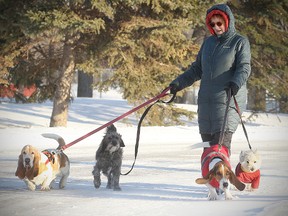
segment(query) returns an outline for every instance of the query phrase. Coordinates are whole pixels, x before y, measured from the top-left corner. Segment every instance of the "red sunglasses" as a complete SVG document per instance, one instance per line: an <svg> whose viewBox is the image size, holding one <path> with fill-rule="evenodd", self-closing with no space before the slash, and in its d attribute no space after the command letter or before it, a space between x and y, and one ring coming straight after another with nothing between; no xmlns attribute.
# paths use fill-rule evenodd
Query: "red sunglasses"
<svg viewBox="0 0 288 216"><path fill-rule="evenodd" d="M213 29L215 26L216 25L219 27L223 25L223 23L221 22L215 22L217 23L211 22L210 25Z"/></svg>

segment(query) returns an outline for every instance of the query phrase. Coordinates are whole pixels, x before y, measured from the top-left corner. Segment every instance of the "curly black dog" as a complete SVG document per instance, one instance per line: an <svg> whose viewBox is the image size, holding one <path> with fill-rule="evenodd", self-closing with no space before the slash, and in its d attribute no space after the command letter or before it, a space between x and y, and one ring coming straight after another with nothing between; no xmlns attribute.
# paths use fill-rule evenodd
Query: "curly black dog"
<svg viewBox="0 0 288 216"><path fill-rule="evenodd" d="M94 176L94 184L95 188L99 188L101 184L101 180L100 176L101 171L108 178L108 182L106 188L108 189L112 189L115 191L121 190L119 183L120 175L121 171L122 159L123 152L122 147L125 147L124 143L121 136L117 131L116 127L112 123L112 125L107 127L105 136L104 136L102 141L96 153L96 163L94 169L92 173Z"/></svg>

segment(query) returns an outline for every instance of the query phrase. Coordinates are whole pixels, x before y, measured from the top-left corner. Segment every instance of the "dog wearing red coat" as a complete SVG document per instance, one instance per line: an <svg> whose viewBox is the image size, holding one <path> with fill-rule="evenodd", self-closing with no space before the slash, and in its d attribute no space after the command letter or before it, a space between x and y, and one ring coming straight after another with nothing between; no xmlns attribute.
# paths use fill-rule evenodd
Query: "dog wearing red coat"
<svg viewBox="0 0 288 216"><path fill-rule="evenodd" d="M222 145L213 145L210 147L206 148L205 147L201 157L201 162L202 178L195 179L197 184L204 184L208 187L209 191L208 196L208 200L216 200L220 199L219 195L223 192L225 196L225 200L229 200L234 199L230 191L230 184L232 184L240 191L244 190L245 186L242 182L238 180L236 176L231 169L228 148Z"/></svg>
<svg viewBox="0 0 288 216"><path fill-rule="evenodd" d="M239 158L239 162L235 169L235 173L238 179L246 185L246 186L245 190L252 191L253 191L259 188L260 180L260 169L262 160L261 159L260 155L257 150L248 150L246 151L241 151Z"/></svg>

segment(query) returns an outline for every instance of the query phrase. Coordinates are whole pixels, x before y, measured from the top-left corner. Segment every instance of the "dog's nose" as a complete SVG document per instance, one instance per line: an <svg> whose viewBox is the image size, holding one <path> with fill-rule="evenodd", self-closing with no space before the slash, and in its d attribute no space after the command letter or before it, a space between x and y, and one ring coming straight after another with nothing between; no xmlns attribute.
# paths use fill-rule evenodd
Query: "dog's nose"
<svg viewBox="0 0 288 216"><path fill-rule="evenodd" d="M228 182L224 182L223 185L224 188L227 188L228 186Z"/></svg>
<svg viewBox="0 0 288 216"><path fill-rule="evenodd" d="M29 164L30 163L30 159L28 158L26 158L25 161L26 164Z"/></svg>

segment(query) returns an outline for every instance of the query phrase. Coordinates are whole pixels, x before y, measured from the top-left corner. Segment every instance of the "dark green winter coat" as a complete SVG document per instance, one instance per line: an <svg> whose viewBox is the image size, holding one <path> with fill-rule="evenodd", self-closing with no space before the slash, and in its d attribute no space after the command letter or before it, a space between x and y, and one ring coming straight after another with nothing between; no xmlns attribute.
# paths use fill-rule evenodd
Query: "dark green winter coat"
<svg viewBox="0 0 288 216"><path fill-rule="evenodd" d="M250 62L251 57L249 40L237 33L234 25L235 19L229 7L224 4L216 5L207 10L207 16L213 10L219 10L224 12L228 15L229 21L229 25L227 31L220 36L212 35L210 37L206 38L202 45L195 61L187 71L177 77L172 83L178 85L178 91L192 85L196 80L201 80L198 96L198 117L199 129L201 134L213 134L221 131L221 127L223 123L227 98L227 94L225 90L229 81L232 81L237 84L240 88L236 96L236 99L242 112L245 108L247 95L246 83L251 71ZM231 100L230 107L228 114L228 119L225 131L235 132L239 123L239 117L234 108L235 107L233 99Z"/></svg>

